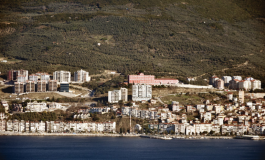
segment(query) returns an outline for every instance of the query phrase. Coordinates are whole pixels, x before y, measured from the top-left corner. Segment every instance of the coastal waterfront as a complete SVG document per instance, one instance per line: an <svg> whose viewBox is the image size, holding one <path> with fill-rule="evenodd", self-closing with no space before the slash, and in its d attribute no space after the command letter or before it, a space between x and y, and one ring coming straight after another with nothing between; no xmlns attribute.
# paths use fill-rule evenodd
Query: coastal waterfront
<svg viewBox="0 0 265 160"><path fill-rule="evenodd" d="M237 139L227 140L197 140L175 139L167 141L156 139L139 138L105 137L63 136L65 137L51 136L0 136L0 145L1 155L0 159L7 160L21 160L36 159L40 160L45 159L62 159L66 160L73 159L124 159L128 160L135 159L194 159L198 160L207 159L213 159L217 160L230 159L250 160L255 159L260 160L264 158L265 141L235 140Z"/></svg>

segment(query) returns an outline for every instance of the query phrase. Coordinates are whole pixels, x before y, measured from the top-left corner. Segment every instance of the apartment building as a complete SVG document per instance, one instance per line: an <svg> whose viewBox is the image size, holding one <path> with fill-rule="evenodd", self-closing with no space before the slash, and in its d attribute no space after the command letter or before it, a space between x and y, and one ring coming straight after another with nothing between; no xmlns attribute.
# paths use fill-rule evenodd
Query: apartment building
<svg viewBox="0 0 265 160"><path fill-rule="evenodd" d="M48 83L50 79L50 75L46 73L41 73L40 76L40 80L45 81L47 83Z"/></svg>
<svg viewBox="0 0 265 160"><path fill-rule="evenodd" d="M119 90L108 91L108 102L111 103L117 103L121 100L124 102L128 101L128 89L124 88L122 88Z"/></svg>
<svg viewBox="0 0 265 160"><path fill-rule="evenodd" d="M257 89L261 89L261 81L259 80L251 80L251 89L253 90Z"/></svg>
<svg viewBox="0 0 265 160"><path fill-rule="evenodd" d="M71 72L67 71L61 71L63 70L59 71L55 71L53 74L53 80L57 80L58 83L67 82L67 83L71 82Z"/></svg>
<svg viewBox="0 0 265 160"><path fill-rule="evenodd" d="M222 79L224 82L224 86L228 87L229 86L229 82L233 79L232 78L231 76L223 76Z"/></svg>
<svg viewBox="0 0 265 160"><path fill-rule="evenodd" d="M215 88L220 89L224 89L224 81L221 79L217 79L219 80L216 80L214 84Z"/></svg>
<svg viewBox="0 0 265 160"><path fill-rule="evenodd" d="M22 82L15 82L13 88L13 93L19 94L24 93L24 83Z"/></svg>
<svg viewBox="0 0 265 160"><path fill-rule="evenodd" d="M17 82L21 82L25 83L27 81L27 77L23 75L18 75L17 78Z"/></svg>
<svg viewBox="0 0 265 160"><path fill-rule="evenodd" d="M75 72L74 75L74 81L77 82L81 83L85 82L89 82L91 78L89 76L89 72L87 72L81 69L81 70Z"/></svg>
<svg viewBox="0 0 265 160"><path fill-rule="evenodd" d="M29 81L33 81L33 82L37 83L38 79L38 76L36 74L32 74L30 75L29 76Z"/></svg>
<svg viewBox="0 0 265 160"><path fill-rule="evenodd" d="M48 91L57 91L57 80L49 80L48 83Z"/></svg>
<svg viewBox="0 0 265 160"><path fill-rule="evenodd" d="M151 99L152 97L152 87L151 85L139 84L135 84L137 85L133 85L132 88L132 100L135 101L140 101L144 100L147 101Z"/></svg>
<svg viewBox="0 0 265 160"><path fill-rule="evenodd" d="M35 92L35 85L36 85L34 81L27 81L26 84L26 92Z"/></svg>
<svg viewBox="0 0 265 160"><path fill-rule="evenodd" d="M37 83L37 92L46 92L46 81L39 80Z"/></svg>
<svg viewBox="0 0 265 160"><path fill-rule="evenodd" d="M21 76L25 76L25 81L28 80L28 70L9 70L7 73L7 80L13 80L13 81L17 80L18 76L23 75Z"/></svg>
<svg viewBox="0 0 265 160"><path fill-rule="evenodd" d="M238 84L239 88L239 89L243 89L247 91L251 89L251 81L247 80L242 80L241 82L240 80Z"/></svg>
<svg viewBox="0 0 265 160"><path fill-rule="evenodd" d="M240 80L236 79L234 79L230 81L229 84L229 89L231 89L235 90L239 89L239 84Z"/></svg>
<svg viewBox="0 0 265 160"><path fill-rule="evenodd" d="M219 79L218 77L214 75L215 76L210 77L209 80L209 85L213 85L214 88L215 86L215 81Z"/></svg>

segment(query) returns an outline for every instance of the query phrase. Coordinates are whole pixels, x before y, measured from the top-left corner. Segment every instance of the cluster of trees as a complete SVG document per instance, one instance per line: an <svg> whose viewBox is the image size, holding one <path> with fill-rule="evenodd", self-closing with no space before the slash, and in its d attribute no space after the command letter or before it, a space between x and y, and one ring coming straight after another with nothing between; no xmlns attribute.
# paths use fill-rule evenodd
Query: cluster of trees
<svg viewBox="0 0 265 160"><path fill-rule="evenodd" d="M106 93L112 88L116 88L123 87L127 86L123 84L124 80L124 76L118 76L114 77L110 80L106 82L101 84L97 83L97 81L93 81L87 82L82 84L83 87L88 87L90 89L94 90L96 96L97 95Z"/></svg>
<svg viewBox="0 0 265 160"><path fill-rule="evenodd" d="M39 112L41 113L33 112L28 112L24 113L20 113L14 114L9 117L11 120L15 120L15 119L19 120L32 121L55 121L57 118L57 116L55 112Z"/></svg>

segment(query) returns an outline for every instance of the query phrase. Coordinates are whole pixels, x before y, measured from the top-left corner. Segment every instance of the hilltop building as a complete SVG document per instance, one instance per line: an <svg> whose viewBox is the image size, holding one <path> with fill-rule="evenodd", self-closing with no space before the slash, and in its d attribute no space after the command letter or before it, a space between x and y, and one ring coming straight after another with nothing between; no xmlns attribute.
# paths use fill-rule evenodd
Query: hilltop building
<svg viewBox="0 0 265 160"><path fill-rule="evenodd" d="M81 69L81 70L78 71L74 73L74 81L77 82L81 83L85 82L89 82L91 78L89 76L89 72L87 72Z"/></svg>
<svg viewBox="0 0 265 160"><path fill-rule="evenodd" d="M15 82L13 88L13 93L20 94L20 93L24 93L24 83L20 82Z"/></svg>
<svg viewBox="0 0 265 160"><path fill-rule="evenodd" d="M25 83L26 82L28 78L26 76L22 75L18 75L17 78L17 82L21 82Z"/></svg>
<svg viewBox="0 0 265 160"><path fill-rule="evenodd" d="M238 85L239 87L237 88L241 89L245 89L247 91L251 89L251 81L247 80L241 80L243 81L239 81Z"/></svg>
<svg viewBox="0 0 265 160"><path fill-rule="evenodd" d="M38 79L38 76L36 74L32 74L30 75L29 76L29 81L33 81L33 82L37 83Z"/></svg>
<svg viewBox="0 0 265 160"><path fill-rule="evenodd" d="M253 90L257 89L261 89L261 81L259 80L251 80L251 89Z"/></svg>
<svg viewBox="0 0 265 160"><path fill-rule="evenodd" d="M53 74L53 80L57 80L58 83L67 82L67 83L71 82L71 73L68 71L55 71Z"/></svg>
<svg viewBox="0 0 265 160"><path fill-rule="evenodd" d="M46 81L41 81L40 79L37 83L37 92L46 92Z"/></svg>
<svg viewBox="0 0 265 160"><path fill-rule="evenodd" d="M219 79L218 77L214 75L215 76L210 77L209 80L209 85L213 85L211 86L215 87L215 81Z"/></svg>
<svg viewBox="0 0 265 160"><path fill-rule="evenodd" d="M157 79L156 80L154 75L144 75L144 73L141 73L137 75L129 75L128 78L128 83L131 84L139 84L156 85L166 85L177 84L180 82L176 79L164 78Z"/></svg>
<svg viewBox="0 0 265 160"><path fill-rule="evenodd" d="M229 86L229 82L233 79L232 78L231 76L223 76L222 79L224 82L224 86L227 87Z"/></svg>
<svg viewBox="0 0 265 160"><path fill-rule="evenodd" d="M26 84L26 92L35 92L35 82L33 81L27 81Z"/></svg>
<svg viewBox="0 0 265 160"><path fill-rule="evenodd" d="M24 76L25 77L25 81L28 80L28 70L9 70L7 73L7 80L13 80L13 81L17 80L18 76Z"/></svg>
<svg viewBox="0 0 265 160"><path fill-rule="evenodd" d="M220 89L224 89L224 81L221 79L217 79L219 80L216 80L214 84L215 88Z"/></svg>
<svg viewBox="0 0 265 160"><path fill-rule="evenodd" d="M108 102L111 103L117 103L121 100L125 102L128 101L128 89L124 88L122 88L119 90L108 91Z"/></svg>
<svg viewBox="0 0 265 160"><path fill-rule="evenodd" d="M48 91L57 91L57 80L49 80L48 83Z"/></svg>
<svg viewBox="0 0 265 160"><path fill-rule="evenodd" d="M46 73L41 73L40 76L40 80L45 81L47 83L48 83L50 79L50 75Z"/></svg>

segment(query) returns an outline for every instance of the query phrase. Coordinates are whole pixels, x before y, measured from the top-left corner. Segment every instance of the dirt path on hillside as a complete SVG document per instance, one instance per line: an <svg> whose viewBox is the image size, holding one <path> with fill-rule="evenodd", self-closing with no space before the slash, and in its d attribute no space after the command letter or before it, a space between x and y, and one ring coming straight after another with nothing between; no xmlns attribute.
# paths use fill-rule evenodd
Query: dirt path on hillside
<svg viewBox="0 0 265 160"><path fill-rule="evenodd" d="M224 72L225 70L237 68L248 65L248 61L245 62L241 64L236 65L235 67L229 68L225 68L220 70L216 70L216 72L220 71ZM204 73L204 74L194 77L195 78L201 77L209 73Z"/></svg>

